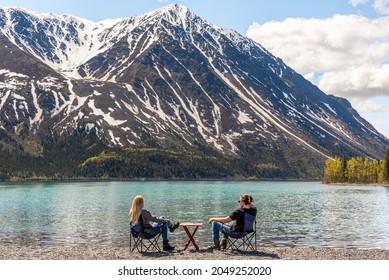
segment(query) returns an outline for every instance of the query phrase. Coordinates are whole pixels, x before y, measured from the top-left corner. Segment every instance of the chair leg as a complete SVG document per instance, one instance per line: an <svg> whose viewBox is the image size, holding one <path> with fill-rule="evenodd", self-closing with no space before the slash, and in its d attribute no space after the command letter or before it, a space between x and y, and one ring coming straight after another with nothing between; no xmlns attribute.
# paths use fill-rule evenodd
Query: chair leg
<svg viewBox="0 0 389 280"><path fill-rule="evenodd" d="M130 252L133 252L135 250L136 246L136 242L135 238L131 233L130 235L130 239L129 237L130 244L129 248Z"/></svg>
<svg viewBox="0 0 389 280"><path fill-rule="evenodd" d="M132 234L130 232L130 245L129 249L130 247L130 252L133 252L131 250L132 238Z"/></svg>
<svg viewBox="0 0 389 280"><path fill-rule="evenodd" d="M229 237L227 239L227 248L225 249L238 250L241 246L237 243L239 239L239 238L234 239Z"/></svg>
<svg viewBox="0 0 389 280"><path fill-rule="evenodd" d="M151 238L143 238L140 236L137 238L130 236L130 251L133 252L136 248L138 252L142 254L147 252L151 250L154 250L158 252L162 252L158 244L161 234L158 234L158 235Z"/></svg>
<svg viewBox="0 0 389 280"><path fill-rule="evenodd" d="M244 251L253 250L257 251L257 245L256 234L252 233L239 238L234 238L228 237L227 240L227 248L225 249L240 250Z"/></svg>
<svg viewBox="0 0 389 280"><path fill-rule="evenodd" d="M138 252L141 253L142 249L142 244L141 237L139 237L135 238L134 236L130 235L130 248L129 246L130 252L133 252L136 248ZM140 246L140 250L139 248Z"/></svg>
<svg viewBox="0 0 389 280"><path fill-rule="evenodd" d="M257 243L256 232L254 232L254 250L257 251Z"/></svg>

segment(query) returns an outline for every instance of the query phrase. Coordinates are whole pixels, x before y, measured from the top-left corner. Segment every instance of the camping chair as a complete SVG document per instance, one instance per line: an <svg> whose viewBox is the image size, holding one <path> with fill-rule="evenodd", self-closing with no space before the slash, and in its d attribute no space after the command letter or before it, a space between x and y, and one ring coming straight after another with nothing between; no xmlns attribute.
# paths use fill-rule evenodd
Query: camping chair
<svg viewBox="0 0 389 280"><path fill-rule="evenodd" d="M231 232L229 233L222 231L225 236L227 236L227 245L226 249L239 250L241 247L243 251L248 251L249 249L253 250L257 250L256 229L256 216L252 215L246 213L244 219L244 232ZM251 243L254 239L254 244Z"/></svg>
<svg viewBox="0 0 389 280"><path fill-rule="evenodd" d="M143 232L143 221L142 216L141 214L138 220L138 224L135 225L131 225L130 244L130 252L132 252L136 249L137 249L139 253L145 253L150 250L154 250L158 252L162 252L158 244L160 237L162 233L162 225L159 233L153 235L147 234Z"/></svg>

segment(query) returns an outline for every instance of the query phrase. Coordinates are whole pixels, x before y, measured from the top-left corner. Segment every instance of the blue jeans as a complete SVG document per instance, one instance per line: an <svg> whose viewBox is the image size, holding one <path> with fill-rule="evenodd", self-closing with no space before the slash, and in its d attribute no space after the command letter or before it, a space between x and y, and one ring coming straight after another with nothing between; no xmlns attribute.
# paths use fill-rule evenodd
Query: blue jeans
<svg viewBox="0 0 389 280"><path fill-rule="evenodd" d="M164 241L168 240L168 236L167 238L169 226L168 223L160 224L159 224L155 222L155 223L152 224L152 231L149 233L147 234L150 236L156 236L161 230L161 226L162 228L162 237L163 241Z"/></svg>
<svg viewBox="0 0 389 280"><path fill-rule="evenodd" d="M219 222L212 222L212 229L213 237L213 241L219 241L220 239L220 231L221 233L223 229L224 232L230 233L231 231L231 224L223 224ZM227 238L225 235L223 236L226 238Z"/></svg>

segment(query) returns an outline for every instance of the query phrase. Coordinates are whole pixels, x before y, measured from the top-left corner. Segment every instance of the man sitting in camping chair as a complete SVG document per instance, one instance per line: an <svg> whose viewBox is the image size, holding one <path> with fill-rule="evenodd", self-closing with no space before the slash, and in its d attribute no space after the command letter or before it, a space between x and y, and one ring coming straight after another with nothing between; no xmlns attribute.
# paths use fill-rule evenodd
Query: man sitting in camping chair
<svg viewBox="0 0 389 280"><path fill-rule="evenodd" d="M256 207L253 204L253 197L248 194L242 194L239 199L240 206L237 210L233 211L230 215L224 218L218 217L210 218L208 222L212 223L213 239L213 244L207 249L215 249L219 250L222 249L226 249L227 245L227 240L229 235L234 238L240 238L244 237L247 233L255 231L254 224L255 226L255 219L257 211ZM224 238L220 241L220 232L223 232Z"/></svg>

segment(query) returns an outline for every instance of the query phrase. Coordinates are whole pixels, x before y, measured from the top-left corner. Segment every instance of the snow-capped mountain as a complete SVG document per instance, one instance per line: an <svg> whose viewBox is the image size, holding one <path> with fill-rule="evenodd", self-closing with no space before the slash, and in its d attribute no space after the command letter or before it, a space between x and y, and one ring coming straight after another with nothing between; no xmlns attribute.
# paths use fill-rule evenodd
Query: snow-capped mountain
<svg viewBox="0 0 389 280"><path fill-rule="evenodd" d="M256 155L259 163L272 163L275 153L261 152L270 150L303 157L314 161L341 154L362 155L381 158L389 141L355 112L347 100L325 94L258 44L232 30L224 29L208 23L183 6L175 4L153 12L130 18L93 22L68 15L39 14L18 8L0 8L0 110L1 128L7 135L24 143L36 143L38 153L45 148L41 140L43 136L70 134L76 130L96 134L99 139L112 147L159 147L181 149L190 147L207 146L221 153L236 156Z"/></svg>

